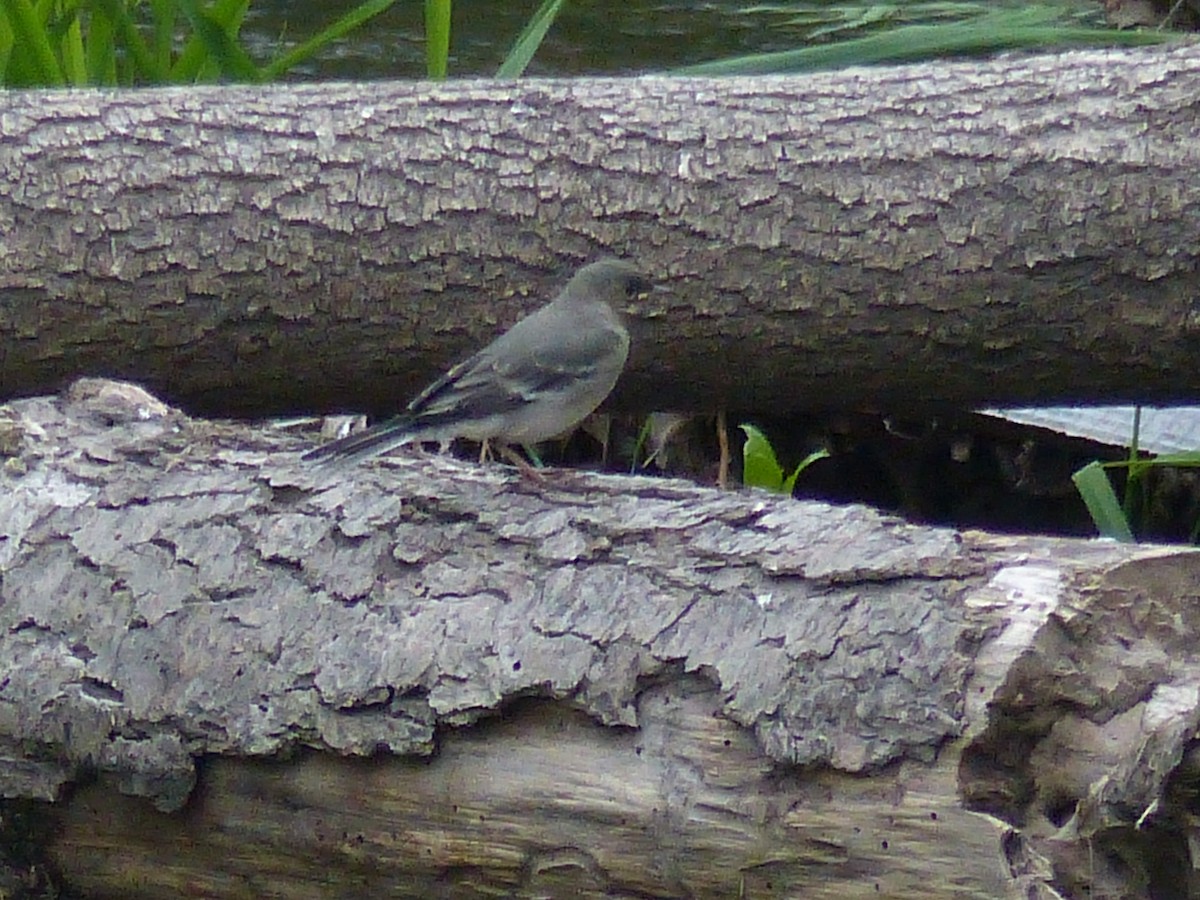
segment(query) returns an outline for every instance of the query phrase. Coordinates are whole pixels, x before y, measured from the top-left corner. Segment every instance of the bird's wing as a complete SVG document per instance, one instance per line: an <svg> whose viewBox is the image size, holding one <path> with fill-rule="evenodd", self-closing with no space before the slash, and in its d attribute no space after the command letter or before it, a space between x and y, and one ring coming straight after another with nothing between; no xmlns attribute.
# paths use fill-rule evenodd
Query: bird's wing
<svg viewBox="0 0 1200 900"><path fill-rule="evenodd" d="M455 422L479 420L516 411L551 393L569 390L572 385L596 376L598 363L611 362L615 351L629 340L623 332L610 328L574 328L550 344L527 342L521 328L515 328L479 353L454 367L427 388L410 403L406 413L416 430L450 428ZM621 352L619 362L623 366L625 355Z"/></svg>

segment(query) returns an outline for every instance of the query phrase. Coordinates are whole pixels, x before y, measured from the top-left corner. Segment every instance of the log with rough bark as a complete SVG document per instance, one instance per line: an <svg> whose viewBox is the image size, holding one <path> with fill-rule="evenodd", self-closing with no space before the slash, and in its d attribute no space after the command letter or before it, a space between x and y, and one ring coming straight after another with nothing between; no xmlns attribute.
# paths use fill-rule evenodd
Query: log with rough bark
<svg viewBox="0 0 1200 900"><path fill-rule="evenodd" d="M749 491L726 494L673 481L556 470L533 482L505 469L410 453L345 471L303 467L296 454L311 442L279 431L189 419L133 387L88 380L64 396L19 400L0 408L0 865L0 895L106 897L432 897L1179 898L1196 895L1198 757L1193 740L1200 714L1200 555L1184 549L968 533L908 525L863 508L802 503Z"/></svg>
<svg viewBox="0 0 1200 900"><path fill-rule="evenodd" d="M674 293L634 312L641 334L616 402L625 408L788 410L939 401L965 405L1031 400L1177 397L1200 388L1194 279L1200 245L1200 131L1192 100L1200 94L1200 46L1096 52L761 79L643 79L195 88L118 92L6 93L0 96L0 332L4 396L54 391L76 374L132 376L191 409L237 415L330 406L387 412L431 375L543 299L583 260L613 252L637 258Z"/></svg>

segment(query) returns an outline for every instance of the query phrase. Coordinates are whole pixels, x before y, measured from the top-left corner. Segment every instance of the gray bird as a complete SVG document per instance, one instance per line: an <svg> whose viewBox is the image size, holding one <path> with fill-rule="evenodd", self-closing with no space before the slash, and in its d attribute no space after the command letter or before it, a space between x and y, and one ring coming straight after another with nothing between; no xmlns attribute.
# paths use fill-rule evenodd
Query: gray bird
<svg viewBox="0 0 1200 900"><path fill-rule="evenodd" d="M504 444L534 444L559 435L579 424L607 398L622 371L628 356L629 336L618 309L653 287L629 262L606 258L581 268L552 302L521 320L479 352L455 366L415 397L400 415L305 453L303 460L351 462L382 454L406 443L431 441L446 442L460 437L479 442L494 441Z"/></svg>

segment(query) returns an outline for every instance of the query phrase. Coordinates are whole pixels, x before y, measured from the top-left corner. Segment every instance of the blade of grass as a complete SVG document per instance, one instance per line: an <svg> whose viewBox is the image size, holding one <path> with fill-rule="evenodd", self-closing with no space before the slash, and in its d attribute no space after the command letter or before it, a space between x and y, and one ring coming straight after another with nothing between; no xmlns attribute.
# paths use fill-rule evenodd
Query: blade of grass
<svg viewBox="0 0 1200 900"><path fill-rule="evenodd" d="M73 15L61 42L61 57L65 78L69 84L81 87L89 84L85 50L83 45L81 25L78 14Z"/></svg>
<svg viewBox="0 0 1200 900"><path fill-rule="evenodd" d="M193 83L202 79L202 74L206 74L210 80L216 76L215 65L208 57L206 45L197 34L191 34L171 68L169 79L175 83ZM215 4L207 9L210 18L229 33L238 34L249 6L249 0L218 0Z"/></svg>
<svg viewBox="0 0 1200 900"><path fill-rule="evenodd" d="M1121 542L1132 543L1134 538L1122 506L1102 465L1096 460L1073 473L1072 479L1101 535Z"/></svg>
<svg viewBox="0 0 1200 900"><path fill-rule="evenodd" d="M89 10L89 26L86 38L86 60L88 83L94 86L112 86L117 84L117 70L114 40L115 32L112 22L102 9L94 7Z"/></svg>
<svg viewBox="0 0 1200 900"><path fill-rule="evenodd" d="M564 4L566 0L545 0L518 37L496 74L496 78L517 78L521 76L536 53L548 31Z"/></svg>
<svg viewBox="0 0 1200 900"><path fill-rule="evenodd" d="M124 73L126 82L165 83L168 73L156 67L154 57L149 51L140 33L130 18L123 0L97 0L97 4L101 7L113 24L117 42L128 57L127 64L129 69Z"/></svg>
<svg viewBox="0 0 1200 900"><path fill-rule="evenodd" d="M9 70L9 64L11 59L14 42L13 33L3 6L0 4L0 84L8 86L11 81Z"/></svg>
<svg viewBox="0 0 1200 900"><path fill-rule="evenodd" d="M313 56L325 46L392 6L395 0L369 0L344 16L315 36L265 66L262 70L262 77L268 81L275 81L291 68Z"/></svg>
<svg viewBox="0 0 1200 900"><path fill-rule="evenodd" d="M1200 451L1184 451L1175 453L1164 454L1147 459L1127 460L1104 463L1105 468L1124 468L1162 466L1185 467L1200 467Z"/></svg>
<svg viewBox="0 0 1200 900"><path fill-rule="evenodd" d="M177 5L171 0L149 0L153 25L150 50L156 61L156 66L163 71L169 71L172 63L172 50L175 37Z"/></svg>
<svg viewBox="0 0 1200 900"><path fill-rule="evenodd" d="M1121 46L1153 44L1173 39L1169 34L1084 28L1050 24L1058 11L1045 7L1031 7L1021 10L991 13L966 22L930 25L909 25L852 40L782 52L751 55L674 69L671 74L712 76L768 74L838 68L854 65L907 62L945 56L987 53L1005 50L1058 47L1070 45Z"/></svg>
<svg viewBox="0 0 1200 900"><path fill-rule="evenodd" d="M783 472L772 446L762 431L753 425L743 424L739 428L746 434L746 440L743 446L743 483L749 486L761 488L778 493L782 491L783 481Z"/></svg>
<svg viewBox="0 0 1200 900"><path fill-rule="evenodd" d="M215 62L222 77L246 83L256 83L263 80L263 74L236 39L236 34L232 34L197 4L195 0L176 0L180 9L187 18L196 35L205 46L210 61Z"/></svg>
<svg viewBox="0 0 1200 900"><path fill-rule="evenodd" d="M811 453L799 464L782 484L782 491L790 495L794 492L794 487L799 475L814 463L831 455L827 449L821 449Z"/></svg>
<svg viewBox="0 0 1200 900"><path fill-rule="evenodd" d="M1141 406L1135 406L1132 429L1132 433L1128 450L1127 459L1130 463L1123 500L1123 508L1127 521L1139 521L1136 517L1136 510L1138 502L1146 499L1144 492L1138 490L1143 483L1144 468L1137 466L1139 455L1138 449L1140 432Z"/></svg>
<svg viewBox="0 0 1200 900"><path fill-rule="evenodd" d="M645 463L640 463L645 448L650 438L652 429L652 419L648 415L639 429L633 450L629 474L636 474L639 467L648 466L650 459L646 459Z"/></svg>
<svg viewBox="0 0 1200 900"><path fill-rule="evenodd" d="M51 46L48 32L29 0L5 0L5 8L14 39L14 49L20 53L24 64L42 85L56 87L65 85L65 79Z"/></svg>
<svg viewBox="0 0 1200 900"><path fill-rule="evenodd" d="M425 0L424 16L426 62L427 78L440 80L446 78L449 51L451 24L451 0Z"/></svg>

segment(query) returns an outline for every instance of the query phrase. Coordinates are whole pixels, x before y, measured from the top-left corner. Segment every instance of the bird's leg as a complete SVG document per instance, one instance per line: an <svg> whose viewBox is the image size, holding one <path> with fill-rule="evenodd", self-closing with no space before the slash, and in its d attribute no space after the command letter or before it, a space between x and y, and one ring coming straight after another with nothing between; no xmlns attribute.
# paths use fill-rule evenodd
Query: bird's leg
<svg viewBox="0 0 1200 900"><path fill-rule="evenodd" d="M540 483L545 483L545 476L528 462L515 450L507 444L497 442L497 453L516 467L522 477Z"/></svg>
<svg viewBox="0 0 1200 900"><path fill-rule="evenodd" d="M479 464L484 465L492 459L492 452L490 444L490 439L486 438L481 442L480 449Z"/></svg>
<svg viewBox="0 0 1200 900"><path fill-rule="evenodd" d="M718 487L723 490L728 487L728 479L731 461L725 409L721 408L717 414L716 426L720 457L717 481Z"/></svg>
<svg viewBox="0 0 1200 900"><path fill-rule="evenodd" d="M612 416L604 413L603 418L603 427L602 431L603 435L601 442L601 468L607 467L608 462L608 457L610 446L610 440L612 433Z"/></svg>

